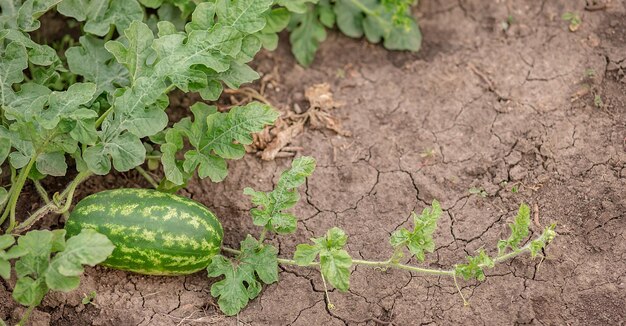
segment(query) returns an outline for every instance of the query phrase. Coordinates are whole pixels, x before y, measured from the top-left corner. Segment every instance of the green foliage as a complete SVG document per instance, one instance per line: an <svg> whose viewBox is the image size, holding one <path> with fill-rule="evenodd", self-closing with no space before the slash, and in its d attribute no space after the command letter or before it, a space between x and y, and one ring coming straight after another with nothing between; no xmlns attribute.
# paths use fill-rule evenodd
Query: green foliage
<svg viewBox="0 0 626 326"><path fill-rule="evenodd" d="M272 124L279 114L269 106L254 102L244 106L233 107L228 113L218 112L216 107L200 103L195 104L191 108L194 115L194 122L189 118L184 118L165 133L165 142L161 147L163 154L162 161L167 180L178 185L184 185L196 169L200 178L208 177L215 182L222 181L227 175L226 159L240 159L245 153L244 145L251 144L253 140L250 134L261 131L267 125ZM176 159L177 154L183 150L185 137L194 149L184 151L184 161Z"/></svg>
<svg viewBox="0 0 626 326"><path fill-rule="evenodd" d="M93 266L103 261L112 253L114 246L106 237L92 230L86 230L65 241L65 230L41 231L35 230L20 237L15 245L6 252L3 250L14 244L14 238L10 235L0 236L0 248L4 247L0 254L0 269L2 269L2 277L8 279L10 275L8 260L20 258L15 262L15 271L17 275L17 280L13 293L13 298L21 304L28 306L38 306L49 290L70 291L78 287L83 270L82 265L88 265Z"/></svg>
<svg viewBox="0 0 626 326"><path fill-rule="evenodd" d="M292 208L299 201L300 197L297 188L305 182L306 178L310 176L314 171L316 162L313 158L307 157L298 157L292 163L291 168L283 173L273 191L267 193L254 190L248 187L244 189L244 194L250 196L253 204L263 208L253 208L251 211L254 225L260 226L277 233L284 234L295 232L297 220L296 217L282 211Z"/></svg>
<svg viewBox="0 0 626 326"><path fill-rule="evenodd" d="M19 175L13 179L10 191L0 190L0 225L10 216L9 231L15 227L15 205L27 178L66 175L70 167L85 173L103 175L115 171L127 171L146 163L146 147L162 157L166 178L162 180L160 188L165 191L174 191L184 186L197 170L200 177L219 182L227 176L225 159L238 159L245 153L244 146L253 142L250 133L260 131L277 118L278 113L267 106L255 103L233 108L225 114L198 104L196 120L184 119L170 128L166 110L169 105L168 93L175 89L185 92L198 92L205 100L218 100L224 86L234 88L256 79L260 76L247 64L262 47L276 47L278 34L289 22L289 12L284 8L274 7L272 0L223 0L198 3L178 0L165 1L79 0L55 0L51 1L30 1L1 4L0 29L0 165L10 165ZM33 42L28 33L40 27L37 17L54 8L62 14L82 22L83 33L78 42L64 40L52 47ZM169 17L172 21L154 21L144 15L143 5L158 9L158 16ZM185 140L197 145L190 150L182 150ZM155 169L155 159L150 159L150 168Z"/></svg>
<svg viewBox="0 0 626 326"><path fill-rule="evenodd" d="M561 18L566 21L570 23L568 27L571 32L574 32L579 29L580 25L582 24L582 20L578 13L572 12L566 12L562 14Z"/></svg>
<svg viewBox="0 0 626 326"><path fill-rule="evenodd" d="M294 13L289 26L292 51L299 63L307 66L311 64L319 45L326 37L326 28L332 28L336 24L340 31L346 35L355 38L359 38L365 36L367 40L373 43L383 42L384 47L391 50L403 50L418 51L421 45L421 33L415 20L410 14L410 5L414 2L410 0L321 0L317 1L295 1L293 5L286 7ZM317 3L314 5L305 3L305 2Z"/></svg>
<svg viewBox="0 0 626 326"><path fill-rule="evenodd" d="M541 236L537 239L531 241L529 249L532 257L533 258L539 255L539 252L545 248L556 236L555 227L556 229L556 224L552 224L545 228Z"/></svg>
<svg viewBox="0 0 626 326"><path fill-rule="evenodd" d="M93 304L93 299L94 301L97 295L97 293L94 289L94 291L92 291L88 294L85 294L82 299L81 302L83 305L92 304Z"/></svg>
<svg viewBox="0 0 626 326"><path fill-rule="evenodd" d="M305 66L310 65L313 61L320 44L325 40L327 35L326 28L332 28L335 23L335 15L332 10L332 6L329 0L321 0L317 6L309 6L308 10L301 13L297 13L293 15L289 24L290 36L290 40L292 47L292 52L299 63Z"/></svg>
<svg viewBox="0 0 626 326"><path fill-rule="evenodd" d="M9 234L4 235L0 235L0 277L5 279L9 279L11 274L11 269L10 260L18 258L26 254L24 250L16 246L12 247L15 242L15 240L13 236Z"/></svg>
<svg viewBox="0 0 626 326"><path fill-rule="evenodd" d="M529 232L530 218L530 208L527 204L522 203L519 208L517 216L515 218L514 223L508 224L511 230L511 234L508 239L504 240L499 240L497 245L498 249L499 255L503 254L507 248L511 248L513 250L519 250L519 243L527 237Z"/></svg>
<svg viewBox="0 0 626 326"><path fill-rule="evenodd" d="M477 195L483 198L485 198L489 195L488 194L482 187L473 187L468 190L468 191L470 194Z"/></svg>
<svg viewBox="0 0 626 326"><path fill-rule="evenodd" d="M310 239L315 245L303 244L299 244L294 254L294 261L301 266L307 266L311 264L319 254L321 272L324 277L334 287L342 291L347 291L349 287L350 269L352 265L352 259L348 252L343 249L347 241L347 236L344 231L336 227L329 229L324 237Z"/></svg>
<svg viewBox="0 0 626 326"><path fill-rule="evenodd" d="M456 275L461 275L465 280L472 279L476 279L482 282L485 278L484 269L487 268L493 268L495 264L485 251L481 249L477 255L473 257L467 257L468 263L466 264L459 264L455 266L455 271Z"/></svg>
<svg viewBox="0 0 626 326"><path fill-rule="evenodd" d="M220 308L226 315L235 315L247 305L248 301L257 297L262 287L262 283L269 284L278 281L278 251L274 246L263 243L263 239L258 240L249 235L240 244L240 250L234 259L230 260L221 255L214 257L207 268L210 277L224 276L224 278L213 285L211 289L212 296L217 297ZM296 230L296 217L281 211L293 207L300 198L297 190L312 173L315 167L315 160L309 157L301 157L294 160L290 169L283 172L274 190L268 193L254 191L250 188L246 188L244 193L251 196L253 204L264 207L250 209L254 224L264 228L264 232L268 230L279 233L290 233ZM335 264L332 262L324 266L329 266Z"/></svg>
<svg viewBox="0 0 626 326"><path fill-rule="evenodd" d="M228 315L235 315L247 305L248 301L257 297L261 290L262 286L261 282L268 284L275 283L278 279L278 267L277 256L278 250L274 247L270 245L264 245L256 240L252 236L248 235L246 239L241 242L241 253L236 257L236 261L232 261L221 255L215 256L207 268L209 277L218 277L222 275L225 278L213 284L211 288L211 295L218 298L218 304L223 312Z"/></svg>
<svg viewBox="0 0 626 326"><path fill-rule="evenodd" d="M391 245L396 248L406 246L411 253L420 261L424 261L425 257L425 252L433 252L435 248L435 244L433 240L432 235L436 229L438 220L442 212L439 202L434 199L430 208L425 208L420 215L412 213L414 223L414 227L412 231L402 228L392 233L390 240Z"/></svg>

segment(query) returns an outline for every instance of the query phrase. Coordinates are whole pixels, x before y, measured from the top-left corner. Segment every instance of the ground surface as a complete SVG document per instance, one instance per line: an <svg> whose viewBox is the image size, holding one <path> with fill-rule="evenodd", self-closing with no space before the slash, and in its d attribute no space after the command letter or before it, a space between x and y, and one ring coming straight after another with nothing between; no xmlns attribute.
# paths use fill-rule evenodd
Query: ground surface
<svg viewBox="0 0 626 326"><path fill-rule="evenodd" d="M336 100L346 103L334 112L353 135L345 138L328 131L308 130L293 143L318 160L318 168L302 192L306 199L296 208L300 229L296 235L273 240L285 257L291 256L296 244L320 235L332 226L341 226L350 236L348 250L353 256L385 260L391 252L386 240L391 232L408 223L411 210L420 210L435 197L445 208L436 236L437 251L427 257L426 266L450 267L481 246L493 251L497 240L507 234L506 222L511 220L520 202L529 202L542 227L556 221L559 236L546 252L547 258L542 262L523 256L489 271L486 282L461 282L472 305L464 307L451 279L415 275L402 271L383 272L359 267L353 270L350 293L330 293L337 310L327 311L319 275L315 270L289 267L281 270L279 283L270 286L236 318L226 318L217 313L209 293L211 281L202 273L186 277L144 277L98 267L88 269L78 292L49 295L32 319L34 325L236 325L238 321L245 325L375 325L381 322L396 325L521 325L621 325L626 318L626 144L626 2L613 0L602 11L584 11L585 1L432 1L423 1L417 10L425 39L420 54L391 53L378 46L332 33L323 45L313 66L305 70L295 64L284 43L276 53L264 53L257 59L259 71L269 72L278 67L281 85L268 92L268 98L285 109L302 102L303 89L316 83L330 83ZM230 165L230 175L223 183L195 182L182 193L209 206L223 219L227 244L235 244L249 232L256 232L246 212L251 206L241 193L245 185L268 191L289 159L264 162L251 155ZM145 185L134 173L89 180L81 189L81 196L104 188ZM583 23L574 34L559 17L568 10L582 13ZM0 306L1 319L18 317L22 310L11 303ZM93 290L97 291L96 305L81 305L81 297ZM11 302L5 289L12 284L0 283L0 302ZM489 196L469 195L469 188L483 188ZM514 22L505 32L501 26L510 14ZM542 229L533 224L534 233Z"/></svg>

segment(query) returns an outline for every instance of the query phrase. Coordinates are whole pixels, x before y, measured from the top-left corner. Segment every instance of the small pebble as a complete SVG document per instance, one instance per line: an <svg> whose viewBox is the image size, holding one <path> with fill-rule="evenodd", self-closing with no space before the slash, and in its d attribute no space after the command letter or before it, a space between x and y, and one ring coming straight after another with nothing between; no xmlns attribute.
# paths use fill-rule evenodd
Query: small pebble
<svg viewBox="0 0 626 326"><path fill-rule="evenodd" d="M294 110L297 114L301 114L303 112L302 109L298 103L294 103L293 110L294 108Z"/></svg>

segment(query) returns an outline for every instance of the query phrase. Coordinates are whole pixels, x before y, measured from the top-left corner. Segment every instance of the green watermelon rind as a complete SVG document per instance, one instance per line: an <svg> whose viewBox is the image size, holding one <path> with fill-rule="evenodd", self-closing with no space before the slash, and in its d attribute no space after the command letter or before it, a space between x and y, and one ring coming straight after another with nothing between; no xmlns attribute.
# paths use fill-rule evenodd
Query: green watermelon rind
<svg viewBox="0 0 626 326"><path fill-rule="evenodd" d="M223 229L217 217L207 208L201 204L185 197L147 189L136 189L128 188L103 191L86 197L77 204L65 225L68 237L79 234L82 229L93 229L109 238L116 247L110 257L100 265L116 269L148 275L185 275L199 271L207 267L213 257L220 252L223 236Z"/></svg>

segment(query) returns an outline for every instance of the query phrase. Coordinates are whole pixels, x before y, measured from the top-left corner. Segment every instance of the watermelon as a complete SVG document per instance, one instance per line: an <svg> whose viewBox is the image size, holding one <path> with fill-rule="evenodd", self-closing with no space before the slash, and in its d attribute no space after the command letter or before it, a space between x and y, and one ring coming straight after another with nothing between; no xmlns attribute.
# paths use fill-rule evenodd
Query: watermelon
<svg viewBox="0 0 626 326"><path fill-rule="evenodd" d="M204 206L190 199L180 196L147 189L117 189L97 193L86 197L77 204L66 223L65 228L69 237L79 234L82 229L93 229L109 238L116 247L112 254L102 265L112 268L148 275L182 275L194 273L207 267L212 257L220 251L224 230L215 215Z"/></svg>

